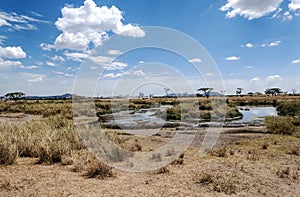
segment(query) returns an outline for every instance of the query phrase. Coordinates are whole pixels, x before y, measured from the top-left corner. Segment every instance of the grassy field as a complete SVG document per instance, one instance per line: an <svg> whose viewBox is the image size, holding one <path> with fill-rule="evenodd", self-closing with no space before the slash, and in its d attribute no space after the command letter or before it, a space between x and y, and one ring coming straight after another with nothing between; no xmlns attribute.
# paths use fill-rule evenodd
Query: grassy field
<svg viewBox="0 0 300 197"><path fill-rule="evenodd" d="M69 196L96 195L119 196L127 196L138 195L155 196L159 195L166 196L172 195L177 196L247 195L264 196L295 196L299 195L300 175L300 134L299 123L300 101L298 97L262 97L227 97L227 112L235 113L238 105L251 104L263 105L271 104L276 106L280 117L266 117L266 126L256 128L224 129L213 150L204 157L200 156L198 147L202 141L206 132L205 128L200 128L195 131L197 135L188 150L174 161L165 167L153 171L140 173L128 173L111 167L98 160L88 150L85 143L81 140L73 124L72 102L68 100L62 101L0 101L0 157L0 196L43 196L48 195ZM149 136L137 136L112 129L105 129L105 135L123 149L135 152L146 152L154 150L168 143L174 136L177 128L162 128L156 134ZM168 110L168 115L177 118L178 114L192 119L193 115L181 110L198 106L200 115L210 113L213 103L205 98L184 98L184 100L169 98L158 98L151 100L144 100L138 99L130 100L128 107L121 102L117 108L135 110L147 108L162 104L173 105ZM104 114L112 113L110 100L102 99L95 102L97 113ZM158 162L167 155L153 155L153 161ZM186 105L180 109L180 102ZM175 151L169 151L169 155L175 154ZM29 119L25 118L27 114L31 115ZM85 114L90 117L95 114Z"/></svg>

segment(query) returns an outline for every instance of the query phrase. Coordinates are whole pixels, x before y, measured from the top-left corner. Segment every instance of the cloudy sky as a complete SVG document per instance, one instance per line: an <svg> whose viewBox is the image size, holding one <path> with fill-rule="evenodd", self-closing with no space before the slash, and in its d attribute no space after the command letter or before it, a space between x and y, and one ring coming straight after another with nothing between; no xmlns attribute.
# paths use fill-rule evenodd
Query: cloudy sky
<svg viewBox="0 0 300 197"><path fill-rule="evenodd" d="M141 90L145 93L165 94L164 88L172 82L177 91L185 92L205 86L205 79L217 74L205 71L197 73L193 67L193 63L208 67L213 65L208 64L202 56L185 59L179 55L164 50L145 48L125 53L115 48L111 48L106 55L94 56L96 48L101 47L115 35L133 39L141 39L150 35L142 28L146 26L157 26L171 28L182 32L201 44L214 61L225 88L217 87L216 91L225 90L227 94L234 93L237 87L242 87L245 93L258 91L262 92L269 87L279 87L286 91L291 92L293 88L300 92L300 0L200 0L191 0L187 1L179 0L145 0L141 1L133 0L70 0L66 1L58 0L52 0L50 4L40 0L7 0L0 3L0 95L13 91L22 91L29 95L46 95L61 94L72 91L78 73L87 59L99 62L104 69L103 73L97 73L97 65L88 65L91 70L101 76L96 83L99 87L95 94L109 96L114 88L120 95L127 92L118 92L130 83L136 85L130 86L128 94L138 94ZM84 88L94 83L87 82L80 87ZM80 82L89 81L88 76ZM190 84L188 89L183 88Z"/></svg>

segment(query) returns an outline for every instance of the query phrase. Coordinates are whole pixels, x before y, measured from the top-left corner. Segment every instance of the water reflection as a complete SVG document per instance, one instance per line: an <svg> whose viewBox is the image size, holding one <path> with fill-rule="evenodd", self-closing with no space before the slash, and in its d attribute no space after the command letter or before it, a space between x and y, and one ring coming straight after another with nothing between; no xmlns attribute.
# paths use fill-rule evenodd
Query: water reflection
<svg viewBox="0 0 300 197"><path fill-rule="evenodd" d="M243 118L239 120L235 121L236 122L250 122L263 121L265 116L277 116L277 112L275 107L269 106L264 106L260 107L248 107L240 108L239 111L243 114Z"/></svg>

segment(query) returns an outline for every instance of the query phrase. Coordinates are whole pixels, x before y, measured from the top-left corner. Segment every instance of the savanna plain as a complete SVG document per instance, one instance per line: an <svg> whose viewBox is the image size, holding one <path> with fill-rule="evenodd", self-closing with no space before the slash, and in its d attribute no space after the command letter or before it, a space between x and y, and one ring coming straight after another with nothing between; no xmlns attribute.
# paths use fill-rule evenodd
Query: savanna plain
<svg viewBox="0 0 300 197"><path fill-rule="evenodd" d="M117 106L120 111L128 109L133 113L142 109L148 109L154 106L166 105L170 107L162 114L158 113L154 115L164 117L167 123L161 126L155 134L147 136L140 136L127 133L116 125L104 123L114 112L109 99L95 99L96 114L85 111L84 101L82 104L82 112L75 113L72 109L72 100L32 100L0 101L0 196L300 196L300 96L279 95L275 96L259 95L261 96L235 96L226 98L226 120L238 119L241 115L238 108L242 106L275 106L279 116L273 117L264 117L264 125L244 125L240 127L216 127L221 133L214 147L204 156L199 153L199 145L203 140L208 127L191 127L175 124L181 120L188 121L196 118L198 122L213 120L214 113L224 113L220 111L213 111L214 105L219 105L211 99L203 97L195 98L171 98L131 99L127 106ZM110 166L98 159L90 152L89 148L76 131L74 119L83 114L85 118L83 122L87 122L95 118L106 137L123 149L133 153L142 152L150 152L168 143L178 131L187 133L193 131L197 134L189 147L172 162L166 166L155 170L143 172L126 172ZM163 154L153 154L150 162L159 162L165 158L176 154L176 150L171 149ZM115 161L123 162L124 159L117 149L112 156ZM153 129L145 126L140 128ZM185 107L181 105L183 99Z"/></svg>

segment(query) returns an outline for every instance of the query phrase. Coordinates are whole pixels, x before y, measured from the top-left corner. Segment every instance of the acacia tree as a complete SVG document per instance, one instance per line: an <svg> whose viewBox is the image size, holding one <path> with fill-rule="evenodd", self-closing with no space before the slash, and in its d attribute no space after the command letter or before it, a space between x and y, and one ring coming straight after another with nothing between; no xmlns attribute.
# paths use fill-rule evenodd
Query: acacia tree
<svg viewBox="0 0 300 197"><path fill-rule="evenodd" d="M283 93L281 89L279 88L268 88L267 90L266 88L265 94L275 96L279 94Z"/></svg>
<svg viewBox="0 0 300 197"><path fill-rule="evenodd" d="M208 98L209 98L210 94L213 89L214 88L210 88L206 87L207 88L199 88L198 91L203 91L204 95Z"/></svg>
<svg viewBox="0 0 300 197"><path fill-rule="evenodd" d="M15 92L11 93L8 93L4 95L5 97L11 100L12 100L16 101L25 97L25 93L21 92Z"/></svg>
<svg viewBox="0 0 300 197"><path fill-rule="evenodd" d="M164 88L164 89L166 93L166 97L169 97L169 93L167 93L171 90L168 88Z"/></svg>
<svg viewBox="0 0 300 197"><path fill-rule="evenodd" d="M243 88L237 88L236 93L237 97L239 95L241 95Z"/></svg>

